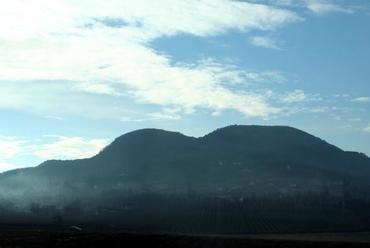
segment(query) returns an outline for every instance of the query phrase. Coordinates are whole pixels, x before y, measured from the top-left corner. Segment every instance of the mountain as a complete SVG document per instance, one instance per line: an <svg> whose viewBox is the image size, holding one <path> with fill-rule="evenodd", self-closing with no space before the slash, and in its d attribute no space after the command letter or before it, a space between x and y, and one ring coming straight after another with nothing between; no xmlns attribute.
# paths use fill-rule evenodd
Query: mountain
<svg viewBox="0 0 370 248"><path fill-rule="evenodd" d="M294 128L281 126L252 126L234 125L218 129L200 138L189 137L177 132L172 132L156 129L144 129L131 132L120 136L93 158L66 161L54 160L47 161L36 167L14 170L0 174L0 193L3 198L14 196L33 199L55 196L55 192L67 196L79 193L78 197L114 190L136 192L148 190L160 193L186 193L190 189L200 194L236 195L251 194L268 194L272 193L287 194L306 191L319 191L325 188L339 192L343 183L348 181L365 188L369 188L368 179L370 172L370 159L361 153L347 152L305 132Z"/></svg>

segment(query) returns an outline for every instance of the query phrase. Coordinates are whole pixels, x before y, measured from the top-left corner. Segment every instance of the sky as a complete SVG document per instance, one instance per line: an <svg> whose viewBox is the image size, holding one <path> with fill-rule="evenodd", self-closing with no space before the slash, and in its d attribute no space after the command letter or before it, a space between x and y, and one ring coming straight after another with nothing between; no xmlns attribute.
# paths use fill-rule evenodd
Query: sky
<svg viewBox="0 0 370 248"><path fill-rule="evenodd" d="M117 137L130 131L143 128L158 128L181 132L190 136L200 137L215 129L232 124L255 125L284 125L298 128L317 136L342 149L370 154L370 0L337 1L323 0L258 0L242 1L212 0L126 0L11 0L0 0L0 171L37 165L48 159L75 159L93 156Z"/></svg>

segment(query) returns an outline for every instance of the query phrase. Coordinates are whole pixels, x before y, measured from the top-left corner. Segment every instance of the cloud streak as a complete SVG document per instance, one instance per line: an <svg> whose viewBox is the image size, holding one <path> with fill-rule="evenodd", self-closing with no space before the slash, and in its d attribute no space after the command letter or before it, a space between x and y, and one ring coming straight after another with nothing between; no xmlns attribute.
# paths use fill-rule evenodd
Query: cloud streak
<svg viewBox="0 0 370 248"><path fill-rule="evenodd" d="M87 158L95 155L105 147L109 143L104 139L87 139L80 137L75 137L55 136L55 141L42 145L38 147L31 151L33 155L41 159L76 159Z"/></svg>
<svg viewBox="0 0 370 248"><path fill-rule="evenodd" d="M353 102L358 102L363 103L370 102L370 97L358 97L351 100Z"/></svg>
<svg viewBox="0 0 370 248"><path fill-rule="evenodd" d="M342 1L328 0L254 0L250 0L257 3L263 3L281 7L287 7L295 9L303 9L308 10L313 13L319 15L323 14L336 13L341 13L352 14L362 10L366 10L365 8L350 4L346 4Z"/></svg>
<svg viewBox="0 0 370 248"><path fill-rule="evenodd" d="M255 36L251 38L250 41L253 45L261 47L266 48L272 49L279 50L281 49L278 44L277 41L270 37L266 36Z"/></svg>
<svg viewBox="0 0 370 248"><path fill-rule="evenodd" d="M296 103L305 101L307 98L307 97L303 90L293 90L295 91L286 94L282 96L281 97L281 101L282 101L286 103Z"/></svg>
<svg viewBox="0 0 370 248"><path fill-rule="evenodd" d="M350 7L346 7L339 5L328 2L330 1L316 0L306 0L307 8L315 13L319 14L323 14L327 13L336 12L348 13L349 14L354 13L354 9Z"/></svg>

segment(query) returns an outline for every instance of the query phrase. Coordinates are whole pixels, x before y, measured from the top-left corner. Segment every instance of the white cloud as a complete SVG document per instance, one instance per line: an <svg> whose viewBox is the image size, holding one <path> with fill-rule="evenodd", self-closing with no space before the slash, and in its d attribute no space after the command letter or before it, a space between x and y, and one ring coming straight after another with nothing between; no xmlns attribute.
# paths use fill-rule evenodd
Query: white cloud
<svg viewBox="0 0 370 248"><path fill-rule="evenodd" d="M73 86L73 89L79 91L89 93L102 94L114 96L122 96L123 94L119 92L116 91L112 86L102 83L89 83L85 82L83 83L77 84Z"/></svg>
<svg viewBox="0 0 370 248"><path fill-rule="evenodd" d="M251 0L254 2L269 4L275 6L306 9L316 14L322 14L335 12L339 12L351 14L361 10L365 10L368 9L360 6L352 5L343 1L339 2L334 0Z"/></svg>
<svg viewBox="0 0 370 248"><path fill-rule="evenodd" d="M0 172L12 169L18 168L20 167L10 162L10 160L11 160L17 156L22 152L22 147L25 142L24 140L19 139L15 137L11 137L3 136L0 135Z"/></svg>
<svg viewBox="0 0 370 248"><path fill-rule="evenodd" d="M24 142L25 141L16 138L0 136L0 161L10 159L14 157L20 152L21 148L21 146Z"/></svg>
<svg viewBox="0 0 370 248"><path fill-rule="evenodd" d="M107 145L107 141L103 139L85 139L81 137L75 137L55 136L56 140L54 142L41 145L42 146L34 146L30 148L30 153L37 157L41 159L74 159L87 158L97 154L100 151Z"/></svg>
<svg viewBox="0 0 370 248"><path fill-rule="evenodd" d="M0 160L0 173L5 171L21 168L25 167L23 166L19 166L19 165L8 162L5 162Z"/></svg>
<svg viewBox="0 0 370 248"><path fill-rule="evenodd" d="M334 94L333 97L336 98L347 98L351 96L348 94Z"/></svg>
<svg viewBox="0 0 370 248"><path fill-rule="evenodd" d="M330 111L333 110L333 109L327 106L321 106L317 107L309 108L309 112L316 113L325 113Z"/></svg>
<svg viewBox="0 0 370 248"><path fill-rule="evenodd" d="M149 113L149 117L155 120L160 120L164 119L171 120L180 120L181 118L180 114L182 111L182 109L180 108L164 108L161 110L162 111Z"/></svg>
<svg viewBox="0 0 370 248"><path fill-rule="evenodd" d="M45 119L55 120L59 121L64 120L64 118L57 116L49 115L44 116Z"/></svg>
<svg viewBox="0 0 370 248"><path fill-rule="evenodd" d="M369 126L365 128L364 127L364 131L370 133L370 123Z"/></svg>
<svg viewBox="0 0 370 248"><path fill-rule="evenodd" d="M120 120L120 121L125 122L139 122L150 121L153 119L149 118L143 118L127 117L122 117Z"/></svg>
<svg viewBox="0 0 370 248"><path fill-rule="evenodd" d="M74 159L87 158L95 155L105 147L108 143L108 141L104 139L89 139L81 137L49 136L44 136L36 140L32 140L20 139L16 137L12 137L0 136L0 172L13 169L29 166L29 160L35 161L39 160L56 159ZM24 162L27 164L19 164L19 160Z"/></svg>
<svg viewBox="0 0 370 248"><path fill-rule="evenodd" d="M288 93L285 95L281 96L281 100L286 103L295 103L304 101L308 98L307 97L303 90L295 90L292 92Z"/></svg>
<svg viewBox="0 0 370 248"><path fill-rule="evenodd" d="M170 56L153 50L149 45L153 40L167 36L173 36L183 33L201 37L218 35L231 31L247 32L254 29L261 30L272 30L291 22L301 19L293 12L263 5L234 1L218 0L198 1L194 0L184 1L163 0L159 1L122 1L114 0L108 1L36 0L31 2L16 0L3 3L0 13L0 57L0 107L21 109L49 115L60 114L64 112L101 117L121 118L126 112L116 105L126 101L120 98L133 99L140 103L178 107L189 112L196 108L207 108L217 111L232 109L249 116L267 116L279 112L279 108L271 105L262 95L247 89L243 91L234 91L228 84L238 83L246 78L243 71L222 63L210 66L201 61L190 64L174 64ZM102 99L93 95L115 96L115 100ZM92 94L81 96L82 92ZM94 109L94 114L88 108Z"/></svg>
<svg viewBox="0 0 370 248"><path fill-rule="evenodd" d="M306 0L307 8L316 13L319 14L334 12L352 13L354 12L353 8L343 6L331 3L329 1L321 0Z"/></svg>
<svg viewBox="0 0 370 248"><path fill-rule="evenodd" d="M253 45L265 48L267 48L279 50L280 48L276 40L270 37L266 36L255 36L251 38L250 41Z"/></svg>
<svg viewBox="0 0 370 248"><path fill-rule="evenodd" d="M119 121L126 122L143 122L148 121L167 120L180 120L181 118L180 112L182 112L182 108L165 108L161 110L163 111L149 113L144 115L142 113L140 117L122 117Z"/></svg>
<svg viewBox="0 0 370 248"><path fill-rule="evenodd" d="M27 111L38 114L41 116L57 116L59 119L69 115L79 116L93 118L99 118L116 119L124 115L129 114L131 110L125 107L125 102L117 99L117 97L110 97L106 95L91 94L91 95L78 91L73 88L76 83L63 81L0 81L0 108L6 108Z"/></svg>
<svg viewBox="0 0 370 248"><path fill-rule="evenodd" d="M361 120L361 118L349 118L348 121L351 122L360 122Z"/></svg>
<svg viewBox="0 0 370 248"><path fill-rule="evenodd" d="M370 97L358 97L353 99L350 101L357 102L364 102L362 103L366 102L370 102Z"/></svg>

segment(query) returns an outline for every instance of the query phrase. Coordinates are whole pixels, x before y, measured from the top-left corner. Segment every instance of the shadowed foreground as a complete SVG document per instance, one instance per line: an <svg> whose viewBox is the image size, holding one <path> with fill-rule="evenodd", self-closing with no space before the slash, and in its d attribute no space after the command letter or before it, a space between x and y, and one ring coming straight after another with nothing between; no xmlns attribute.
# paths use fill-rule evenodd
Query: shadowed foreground
<svg viewBox="0 0 370 248"><path fill-rule="evenodd" d="M214 248L221 247L290 247L294 248L329 247L337 248L344 247L370 247L370 233L338 234L299 234L277 235L223 236L182 235L123 233L96 233L74 232L46 231L45 230L22 230L0 231L0 247L149 247L153 248L158 247L210 247Z"/></svg>

